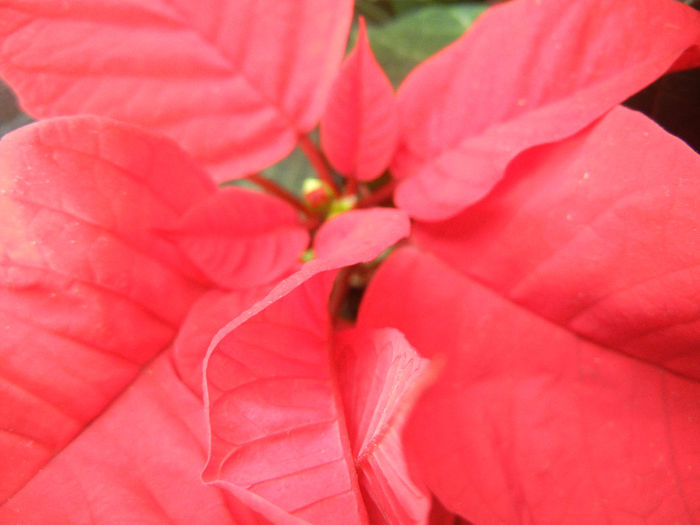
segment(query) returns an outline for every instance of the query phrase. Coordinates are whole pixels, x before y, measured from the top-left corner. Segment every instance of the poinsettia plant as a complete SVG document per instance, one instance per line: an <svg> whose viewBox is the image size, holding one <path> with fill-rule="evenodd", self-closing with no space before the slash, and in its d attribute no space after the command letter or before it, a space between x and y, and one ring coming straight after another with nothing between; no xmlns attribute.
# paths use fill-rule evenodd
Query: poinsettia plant
<svg viewBox="0 0 700 525"><path fill-rule="evenodd" d="M0 5L0 74L36 122L0 140L0 246L2 256L0 326L0 523L334 523L691 523L700 519L700 162L693 150L647 118L618 104L667 72L700 65L700 14L677 0L514 0L487 9L461 38L416 67L395 91L373 54L365 22L360 18L355 44L344 58L353 12L352 0L220 0L202 5L182 0L1 0ZM316 174L294 192L261 173L300 146ZM366 287L357 312L352 312L350 296Z"/></svg>

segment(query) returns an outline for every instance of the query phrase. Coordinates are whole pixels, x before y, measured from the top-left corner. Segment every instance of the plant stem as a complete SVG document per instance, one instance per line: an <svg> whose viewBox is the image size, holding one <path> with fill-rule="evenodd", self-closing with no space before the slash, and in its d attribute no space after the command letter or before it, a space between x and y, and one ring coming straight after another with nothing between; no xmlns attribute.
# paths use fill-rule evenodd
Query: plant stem
<svg viewBox="0 0 700 525"><path fill-rule="evenodd" d="M352 195L358 192L358 185L357 180L353 178L349 178L345 186L344 191L344 195Z"/></svg>
<svg viewBox="0 0 700 525"><path fill-rule="evenodd" d="M346 296L350 288L349 278L351 270L351 267L344 267L339 272L336 278L332 292L329 301L328 308L331 315L331 319L338 319Z"/></svg>
<svg viewBox="0 0 700 525"><path fill-rule="evenodd" d="M310 208L300 199L295 195L271 180L259 174L248 175L247 180L253 183L269 193L287 202L305 214L309 219L319 220L320 216Z"/></svg>
<svg viewBox="0 0 700 525"><path fill-rule="evenodd" d="M299 140L299 145L317 174L319 179L327 183L336 197L340 194L340 190L335 182L323 156L311 139L306 135L300 135Z"/></svg>
<svg viewBox="0 0 700 525"><path fill-rule="evenodd" d="M355 208L365 208L377 205L391 198L393 194L394 190L397 185L397 180L393 179L374 192L359 200Z"/></svg>

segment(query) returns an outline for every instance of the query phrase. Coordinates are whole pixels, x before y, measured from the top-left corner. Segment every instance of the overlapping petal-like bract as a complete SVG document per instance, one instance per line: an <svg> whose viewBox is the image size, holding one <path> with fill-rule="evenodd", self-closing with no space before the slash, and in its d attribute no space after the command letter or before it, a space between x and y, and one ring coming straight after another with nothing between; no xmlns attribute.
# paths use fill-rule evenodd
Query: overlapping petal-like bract
<svg viewBox="0 0 700 525"><path fill-rule="evenodd" d="M3 335L0 345L0 372L3 388L1 454L13 467L1 469L2 500L16 490L90 421L132 380L142 366L169 343L193 300L202 292L202 284L188 278L186 261L174 246L154 233L154 229L169 226L194 203L216 191L212 183L175 146L124 126L91 118L50 121L16 131L0 141L0 187L2 280L0 294Z"/></svg>
<svg viewBox="0 0 700 525"><path fill-rule="evenodd" d="M339 332L334 337L334 354L337 373L354 460L358 470L359 484L370 497L365 500L371 524L393 525L425 523L430 507L430 499L425 489L414 482L408 472L403 450L402 433L406 419L417 397L432 379L426 360L419 358L397 329L380 329L374 330L352 329Z"/></svg>
<svg viewBox="0 0 700 525"><path fill-rule="evenodd" d="M530 147L562 139L573 134L672 68L700 63L700 14L674 0L583 0L572 2L553 0L518 0L487 10L462 38L415 69L400 87L398 97L402 139L392 173L404 179L397 189L396 204L417 219L432 221L450 218L486 195L502 177L508 163L519 153Z"/></svg>
<svg viewBox="0 0 700 525"><path fill-rule="evenodd" d="M509 179L489 198L447 222L416 225L414 236L418 242L464 273L492 287L510 299L580 335L604 345L696 379L700 379L700 305L696 299L700 293L700 237L698 217L700 206L700 156L641 114L618 107L587 132L558 145L535 149L514 162L508 173Z"/></svg>
<svg viewBox="0 0 700 525"><path fill-rule="evenodd" d="M396 330L376 330L342 333L334 339L327 304L337 268L376 257L389 245L408 233L408 218L400 211L380 209L348 212L325 224L317 235L317 258L271 291L268 297L230 323L214 338L205 363L206 392L211 430L211 452L204 479L222 485L269 519L281 523L368 523L369 516L391 523L418 523L426 521L430 499L410 480L398 436L407 412L425 381L426 367Z"/></svg>
<svg viewBox="0 0 700 525"><path fill-rule="evenodd" d="M700 443L697 438L700 418L700 386L698 379L700 264L700 163L696 153L642 116L621 107L569 140L530 151L512 164L503 183L483 201L453 220L419 228L418 243L444 259L411 248L389 258L371 283L360 312L359 327L395 326L425 356L445 355L445 374L418 404L405 432L409 454L414 454L427 484L449 509L476 523L512 523L524 520L551 523L693 522L700 518Z"/></svg>
<svg viewBox="0 0 700 525"><path fill-rule="evenodd" d="M365 22L361 17L356 46L346 59L331 89L326 109L321 121L320 134L322 148L333 167L342 174L363 181L371 180L379 176L388 166L395 152L398 139L398 113L392 86L373 55L368 40Z"/></svg>
<svg viewBox="0 0 700 525"><path fill-rule="evenodd" d="M35 117L89 113L109 116L167 134L209 169L216 180L234 179L262 169L285 157L295 146L298 134L307 132L315 126L323 110L327 93L341 60L352 15L352 0L217 0L204 6L185 0L60 0L22 0L0 3L0 75L12 86L25 110Z"/></svg>
<svg viewBox="0 0 700 525"><path fill-rule="evenodd" d="M410 232L406 212L384 208L345 212L321 226L314 236L314 259L302 265L297 258L310 239L292 207L271 197L238 188L219 190L181 149L142 130L98 117L61 118L20 130L0 143L0 457L12 467L0 472L0 522L41 523L87 522L260 523L425 523L448 513L429 514L430 489L447 509L475 523L671 523L700 521L699 375L700 190L698 158L683 144L635 112L610 108L665 72L699 62L700 16L673 0L515 0L489 11L466 36L417 69L400 88L401 147L391 169L400 180L396 203L419 221L410 246L390 255L369 286L356 328L336 333L327 305L337 270L372 260ZM340 62L351 14L351 0L216 0L204 9L184 0L0 0L0 72L34 116L92 112L116 117L172 136L223 180L259 170L284 156L316 124ZM344 143L338 129L321 139L336 169L367 181L384 169L393 148L392 133L371 133L393 128L390 90L375 67L362 27L358 48L345 64L326 115L354 138ZM425 358L436 356L446 363L442 376L419 398L433 376ZM338 113L348 89L357 84L354 112Z"/></svg>
<svg viewBox="0 0 700 525"><path fill-rule="evenodd" d="M167 523L181 525L261 525L268 522L223 492L201 483L200 474L206 451L206 429L200 399L182 385L173 368L170 355L166 353L147 366L135 381L113 405L46 466L12 498L0 507L0 523L22 523L28 525L47 525L67 523L90 523L100 525L111 525L117 523Z"/></svg>
<svg viewBox="0 0 700 525"><path fill-rule="evenodd" d="M290 268L290 262L296 260L308 245L309 233L299 221L297 209L270 195L229 186L219 191L184 214L169 236L177 241L178 245L193 263L215 284L226 289L246 289L262 285L284 275Z"/></svg>
<svg viewBox="0 0 700 525"><path fill-rule="evenodd" d="M3 500L16 491L109 404L133 379L142 367L172 341L193 302L209 287L228 278L227 269L209 267L211 281L189 259L171 239L172 232L188 223L188 212L208 214L207 205L217 205L217 187L175 145L128 125L96 117L51 119L14 132L0 141L0 207L3 219L0 229L1 282L0 309L4 334L0 343L0 376L2 380L3 401L0 416L0 453L12 463L12 469L1 469L0 496ZM262 203L255 192L245 191L225 196L228 204L248 209L277 210L272 216L284 218L278 244L294 248L277 251L275 267L264 267L271 254L261 247L246 254L246 264L257 268L260 282L271 281L296 266L300 250L297 232L284 212L290 205L267 197ZM223 214L217 223L223 249L239 241L240 223ZM196 232L190 230L188 239L197 244ZM259 233L254 226L249 242Z"/></svg>

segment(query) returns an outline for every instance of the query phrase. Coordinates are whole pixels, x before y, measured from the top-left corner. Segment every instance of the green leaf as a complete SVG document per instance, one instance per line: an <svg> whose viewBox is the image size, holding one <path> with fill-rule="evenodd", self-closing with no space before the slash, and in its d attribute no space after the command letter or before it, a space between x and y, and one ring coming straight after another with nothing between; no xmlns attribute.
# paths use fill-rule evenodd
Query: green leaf
<svg viewBox="0 0 700 525"><path fill-rule="evenodd" d="M396 14L401 14L414 9L438 4L455 4L461 0L391 0L390 2Z"/></svg>
<svg viewBox="0 0 700 525"><path fill-rule="evenodd" d="M461 4L457 5L431 5L415 9L381 26L369 27L370 43L378 61L382 66L395 87L399 85L405 76L417 65L462 35L465 31L486 8L484 4ZM422 4L421 0L412 0L396 4Z"/></svg>

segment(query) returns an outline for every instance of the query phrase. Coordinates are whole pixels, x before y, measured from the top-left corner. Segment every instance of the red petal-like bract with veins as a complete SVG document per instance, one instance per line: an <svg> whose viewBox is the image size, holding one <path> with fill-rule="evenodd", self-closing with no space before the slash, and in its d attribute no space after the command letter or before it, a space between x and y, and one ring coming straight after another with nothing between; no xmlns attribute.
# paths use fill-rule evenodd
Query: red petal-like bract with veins
<svg viewBox="0 0 700 525"><path fill-rule="evenodd" d="M254 494L293 517L315 524L369 523L362 494L367 494L377 517L372 523L424 523L429 509L429 496L414 485L408 474L399 435L407 414L425 381L427 361L420 359L397 330L364 330L341 334L333 339L327 304L336 271L329 271L310 279L227 334L212 351L206 368L211 437L211 453L204 479ZM265 507L252 507L261 512L265 515Z"/></svg>
<svg viewBox="0 0 700 525"><path fill-rule="evenodd" d="M417 224L414 234L420 245L426 247L465 274L480 281L506 297L576 333L604 345L696 379L700 379L700 196L700 157L686 145L640 114L618 107L590 128L562 143L532 149L513 162L504 181L487 198L454 219L433 225Z"/></svg>
<svg viewBox="0 0 700 525"><path fill-rule="evenodd" d="M217 525L260 525L267 522L221 491L201 483L200 470L205 458L205 422L200 399L187 390L179 381L170 362L170 355L165 354L151 364L110 408L45 467L18 493L0 508L0 523L21 523L25 525L51 525L89 523L99 525L155 523Z"/></svg>
<svg viewBox="0 0 700 525"><path fill-rule="evenodd" d="M329 89L343 55L352 13L352 0L216 0L203 5L186 0L21 0L0 5L0 74L15 90L23 107L35 117L88 113L104 115L144 126L172 137L200 162L208 165L217 180L228 180L258 171L281 159L293 149L299 133L306 133L316 125L324 106Z"/></svg>
<svg viewBox="0 0 700 525"><path fill-rule="evenodd" d="M418 396L432 379L427 360L420 358L401 333L393 328L372 330L352 329L336 333L334 340L335 365L344 405L346 422L361 486L369 497L365 499L372 524L403 525L426 523L430 507L430 494L413 481L408 472L404 456L401 435L406 419Z"/></svg>
<svg viewBox="0 0 700 525"><path fill-rule="evenodd" d="M335 169L344 175L364 181L375 179L387 168L396 149L398 138L398 113L393 88L374 56L369 45L364 18L360 18L357 44L345 61L331 89L327 105L321 121L320 134L322 149Z"/></svg>
<svg viewBox="0 0 700 525"><path fill-rule="evenodd" d="M396 326L412 345L427 356L444 355L447 361L443 374L416 405L403 434L408 455L430 489L449 508L476 524L527 523L692 523L700 519L700 443L697 438L700 418L700 384L670 372L587 341L462 275L434 257L407 248L391 256L378 271L367 292L360 314L359 327Z"/></svg>
<svg viewBox="0 0 700 525"><path fill-rule="evenodd" d="M387 209L369 209L347 212L324 224L316 236L316 258L279 284L262 300L223 328L213 340L205 360L205 395L211 431L211 449L204 479L226 487L256 510L277 523L307 520L313 523L367 523L367 517L359 489L331 351L331 327L327 304L334 276L338 268L372 260L409 232L409 222L403 211Z"/></svg>
<svg viewBox="0 0 700 525"><path fill-rule="evenodd" d="M189 266L175 246L155 233L159 229L172 227L177 218L196 202L216 191L206 175L194 166L183 152L166 140L153 137L130 126L92 117L49 120L17 130L0 141L0 314L3 337L0 346L0 385L3 400L0 409L0 457L13 467L0 469L0 501L11 495L106 406L136 375L141 367L170 342L190 306L203 289L183 273Z"/></svg>
<svg viewBox="0 0 700 525"><path fill-rule="evenodd" d="M297 211L287 203L267 194L242 188L228 187L214 194L206 200L199 203L187 212L170 235L198 268L219 287L227 289L245 289L271 282L292 270L309 241L308 231L300 222Z"/></svg>
<svg viewBox="0 0 700 525"><path fill-rule="evenodd" d="M390 208L369 208L371 209L354 210L343 213L326 222L318 231L314 240L314 248L316 255L316 259L306 264L306 268L313 268L317 271L339 268L363 262L368 262L380 255L383 251L403 238L408 236L410 232L410 221L404 211Z"/></svg>
<svg viewBox="0 0 700 525"><path fill-rule="evenodd" d="M700 62L700 13L674 0L578 0L574 3L555 0L516 0L488 10L462 38L417 68L400 87L398 97L402 139L393 168L395 176L410 177L400 184L396 193L396 204L415 218L432 221L449 218L485 196L502 177L508 163L519 153L530 147L562 139L577 132L615 105L653 81L676 64L687 66Z"/></svg>
<svg viewBox="0 0 700 525"><path fill-rule="evenodd" d="M320 273L370 261L379 256L383 251L410 234L410 220L403 211L389 208L371 208L345 212L324 223L316 233L314 240L315 258L304 264L300 270L292 274L277 285L260 301L242 315L230 322L220 330L211 346L213 347L229 331L282 297L307 280Z"/></svg>
<svg viewBox="0 0 700 525"><path fill-rule="evenodd" d="M294 517L313 523L359 524L368 522L358 485L337 382L332 365L331 327L327 304L336 272L326 272L307 281L233 330L216 345L209 357L206 372L211 441L210 457L203 478L207 481L218 481L222 486L233 485L256 495Z"/></svg>
<svg viewBox="0 0 700 525"><path fill-rule="evenodd" d="M210 343L219 330L267 295L272 287L270 284L242 291L226 292L219 290L211 290L202 295L192 306L180 329L173 345L173 357L176 370L181 380L198 395L202 396L203 368L203 361Z"/></svg>

